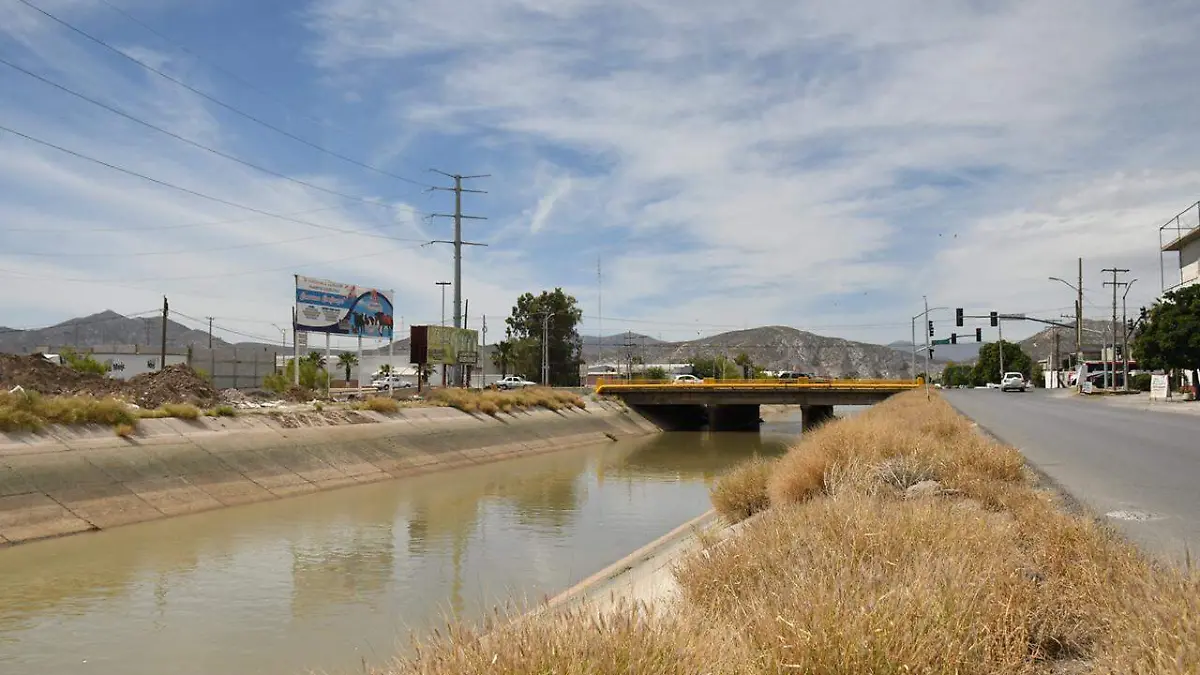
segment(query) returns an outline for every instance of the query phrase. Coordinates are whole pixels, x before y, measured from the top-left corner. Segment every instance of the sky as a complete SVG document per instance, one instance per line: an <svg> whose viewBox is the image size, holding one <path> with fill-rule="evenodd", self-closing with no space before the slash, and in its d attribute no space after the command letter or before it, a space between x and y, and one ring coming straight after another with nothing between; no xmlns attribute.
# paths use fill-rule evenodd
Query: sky
<svg viewBox="0 0 1200 675"><path fill-rule="evenodd" d="M465 240L463 279L469 328L489 324L488 343L502 337L503 321L520 293L562 287L577 298L585 316L582 334L634 331L671 341L766 324L873 342L905 340L923 304L1054 318L1073 309L1073 291L1047 277L1073 278L1083 257L1086 316L1110 316L1112 296L1101 269L1128 268L1130 307L1152 303L1176 261L1159 270L1158 227L1200 198L1199 89L1193 83L1200 8L1189 0L975 0L971 2L885 0L839 3L582 0L256 0L0 0L0 287L0 325L26 329L108 309L127 314L152 312L166 295L179 320L199 328L210 315L225 340L277 340L290 320L294 273L393 290L405 326L442 321L442 282L453 279L452 248L428 241L452 239L454 199L445 173L488 176L464 182L463 208ZM939 338L954 330L950 311L933 313ZM1006 338L1036 332L1029 323L1006 325Z"/></svg>

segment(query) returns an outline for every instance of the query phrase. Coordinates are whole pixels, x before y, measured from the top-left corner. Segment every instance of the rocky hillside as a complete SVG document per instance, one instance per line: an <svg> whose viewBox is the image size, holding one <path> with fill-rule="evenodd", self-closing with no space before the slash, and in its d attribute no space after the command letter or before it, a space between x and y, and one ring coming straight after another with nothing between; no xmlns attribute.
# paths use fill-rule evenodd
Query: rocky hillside
<svg viewBox="0 0 1200 675"><path fill-rule="evenodd" d="M161 336L161 317L130 318L109 310L97 314L76 318L45 328L33 330L21 330L0 328L0 353L26 354L43 345L58 347L66 345L81 347L118 344L160 345ZM167 346L184 347L189 345L208 346L208 336L206 331L194 330L174 321L167 320ZM225 341L214 337L213 346L228 346Z"/></svg>
<svg viewBox="0 0 1200 675"><path fill-rule="evenodd" d="M889 347L821 336L784 326L769 326L725 333L697 340L681 342L647 342L631 348L615 347L605 350L605 361L611 361L630 352L648 363L683 363L694 357L734 356L744 351L755 363L772 370L792 369L835 377L868 377L901 378L910 376L909 359L903 354Z"/></svg>

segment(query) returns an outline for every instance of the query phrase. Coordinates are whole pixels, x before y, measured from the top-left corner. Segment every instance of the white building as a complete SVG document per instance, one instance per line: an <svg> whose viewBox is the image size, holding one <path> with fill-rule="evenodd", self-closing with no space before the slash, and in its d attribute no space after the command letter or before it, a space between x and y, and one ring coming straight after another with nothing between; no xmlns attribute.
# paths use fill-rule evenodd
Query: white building
<svg viewBox="0 0 1200 675"><path fill-rule="evenodd" d="M1200 280L1200 201L1187 209L1160 227L1160 267L1162 271L1162 292L1167 292L1195 284ZM1178 274L1169 274L1165 268L1167 255L1171 253L1177 254L1178 262Z"/></svg>

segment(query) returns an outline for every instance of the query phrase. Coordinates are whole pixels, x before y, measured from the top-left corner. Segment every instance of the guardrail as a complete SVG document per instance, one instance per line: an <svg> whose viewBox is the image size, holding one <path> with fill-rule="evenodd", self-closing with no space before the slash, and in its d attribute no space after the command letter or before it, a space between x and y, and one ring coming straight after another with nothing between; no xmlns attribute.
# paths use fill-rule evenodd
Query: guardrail
<svg viewBox="0 0 1200 675"><path fill-rule="evenodd" d="M718 390L725 389L748 390L881 390L901 391L918 388L923 385L917 381L873 379L810 379L788 380L766 379L742 380L719 380L708 378L700 382L677 383L667 380L598 380L595 391L599 394L607 390L616 392L631 391L690 389Z"/></svg>

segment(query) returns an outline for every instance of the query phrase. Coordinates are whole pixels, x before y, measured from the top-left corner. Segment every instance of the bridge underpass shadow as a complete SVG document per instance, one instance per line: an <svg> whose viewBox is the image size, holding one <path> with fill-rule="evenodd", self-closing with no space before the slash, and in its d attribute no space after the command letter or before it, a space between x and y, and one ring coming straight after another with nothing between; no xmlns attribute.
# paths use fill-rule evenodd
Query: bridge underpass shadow
<svg viewBox="0 0 1200 675"><path fill-rule="evenodd" d="M668 431L737 431L758 432L761 423L759 404L734 404L714 405L692 404L660 404L652 405L640 404L630 406L662 429ZM833 405L800 405L803 430L810 430L834 418Z"/></svg>

